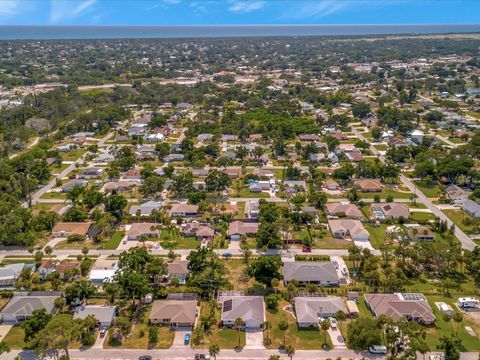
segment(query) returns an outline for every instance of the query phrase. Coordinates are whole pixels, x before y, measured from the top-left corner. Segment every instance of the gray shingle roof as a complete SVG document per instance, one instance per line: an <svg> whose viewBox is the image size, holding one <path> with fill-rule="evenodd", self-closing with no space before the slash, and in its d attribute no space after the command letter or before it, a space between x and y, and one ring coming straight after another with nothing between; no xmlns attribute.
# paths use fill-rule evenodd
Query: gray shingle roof
<svg viewBox="0 0 480 360"><path fill-rule="evenodd" d="M338 282L339 278L334 265L330 262L300 262L296 261L294 262L285 262L283 266L283 275L285 280L288 281L294 280L301 281L308 281L331 282Z"/></svg>

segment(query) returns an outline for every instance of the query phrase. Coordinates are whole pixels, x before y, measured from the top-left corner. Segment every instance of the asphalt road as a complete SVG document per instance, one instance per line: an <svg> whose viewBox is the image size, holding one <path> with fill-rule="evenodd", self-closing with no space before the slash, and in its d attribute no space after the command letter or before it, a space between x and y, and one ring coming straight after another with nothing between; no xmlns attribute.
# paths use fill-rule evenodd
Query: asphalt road
<svg viewBox="0 0 480 360"><path fill-rule="evenodd" d="M453 223L428 197L424 195L422 191L416 187L412 181L402 174L401 173L400 178L401 182L413 193L417 195L416 201L425 205L434 215L438 217L442 220L447 222L449 228ZM474 249L477 244L467 236L462 230L455 226L455 230L454 233L460 242L463 249L470 250L470 251ZM381 162L385 162L385 158L372 144L369 149L376 155L377 155ZM369 143L369 141L360 133L352 128L352 132L360 139Z"/></svg>

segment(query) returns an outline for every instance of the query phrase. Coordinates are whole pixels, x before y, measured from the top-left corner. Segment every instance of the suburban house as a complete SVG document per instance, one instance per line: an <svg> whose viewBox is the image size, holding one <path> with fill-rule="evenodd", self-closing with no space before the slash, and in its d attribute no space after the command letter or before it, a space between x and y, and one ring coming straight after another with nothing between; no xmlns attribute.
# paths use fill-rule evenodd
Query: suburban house
<svg viewBox="0 0 480 360"><path fill-rule="evenodd" d="M198 208L200 208L196 205L182 204L173 204L170 213L172 217L193 217L197 215L198 213Z"/></svg>
<svg viewBox="0 0 480 360"><path fill-rule="evenodd" d="M88 181L85 180L75 179L73 180L72 180L63 185L62 185L61 189L63 193L67 193L71 191L74 188L78 186L80 187L84 187L84 188L88 186Z"/></svg>
<svg viewBox="0 0 480 360"><path fill-rule="evenodd" d="M337 286L341 283L335 267L332 262L322 262L300 261L283 262L283 274L285 286L287 286L290 281L295 280L301 285L312 284L327 286Z"/></svg>
<svg viewBox="0 0 480 360"><path fill-rule="evenodd" d="M311 162L315 163L322 162L324 159L325 161L326 155L323 153L310 153L309 157Z"/></svg>
<svg viewBox="0 0 480 360"><path fill-rule="evenodd" d="M359 162L364 160L364 158L361 152L359 151L354 151L350 152L345 152L345 155L348 161L353 162Z"/></svg>
<svg viewBox="0 0 480 360"><path fill-rule="evenodd" d="M478 307L480 305L480 301L476 298L472 297L462 297L458 299L457 303L460 308L470 308L470 309Z"/></svg>
<svg viewBox="0 0 480 360"><path fill-rule="evenodd" d="M136 180L140 181L141 179L141 169L139 168L133 168L135 169L130 169L125 172L122 176L122 179L129 180Z"/></svg>
<svg viewBox="0 0 480 360"><path fill-rule="evenodd" d="M393 202L389 203L373 203L371 206L371 212L374 218L382 220L385 219L397 219L401 218L408 219L410 215L409 207L402 203L396 203Z"/></svg>
<svg viewBox="0 0 480 360"><path fill-rule="evenodd" d="M49 275L54 272L58 273L60 278L63 278L63 274L65 270L70 269L74 269L79 267L79 263L77 262L65 262L57 263L50 260L46 260L42 262L43 263L39 266L38 270L40 277L43 280Z"/></svg>
<svg viewBox="0 0 480 360"><path fill-rule="evenodd" d="M85 319L87 316L92 315L97 319L100 328L109 328L112 324L115 318L116 314L116 306L91 305L81 306L76 308L74 314L73 319Z"/></svg>
<svg viewBox="0 0 480 360"><path fill-rule="evenodd" d="M151 311L149 317L150 324L168 326L174 329L187 328L193 328L197 314L197 300L187 300L167 299L165 300L156 300L153 302Z"/></svg>
<svg viewBox="0 0 480 360"><path fill-rule="evenodd" d="M53 227L51 235L54 238L65 237L65 238L71 235L79 235L85 238L89 237L91 234L91 229L94 222L59 222Z"/></svg>
<svg viewBox="0 0 480 360"><path fill-rule="evenodd" d="M140 216L150 216L153 210L160 210L162 203L157 201L149 201L137 206L131 206L129 211L131 216L137 216L137 212L139 212Z"/></svg>
<svg viewBox="0 0 480 360"><path fill-rule="evenodd" d="M426 325L433 324L435 321L435 316L424 295L420 293L394 293L392 294L365 294L364 296L367 306L371 309L375 316L385 315L391 318L395 321L398 321L404 318L408 320L413 320Z"/></svg>
<svg viewBox="0 0 480 360"><path fill-rule="evenodd" d="M285 180L283 184L284 184L286 193L295 193L298 191L303 192L307 191L307 186L305 181L303 180Z"/></svg>
<svg viewBox="0 0 480 360"><path fill-rule="evenodd" d="M323 185L327 190L336 191L334 190L339 190L340 186L335 180L331 179L327 179L324 183Z"/></svg>
<svg viewBox="0 0 480 360"><path fill-rule="evenodd" d="M188 261L184 260L173 260L175 261L167 262L167 274L164 279L169 281L174 277L178 279L180 284L185 284L185 281L188 276L190 272L188 268Z"/></svg>
<svg viewBox="0 0 480 360"><path fill-rule="evenodd" d="M257 234L259 226L259 222L244 222L236 220L230 223L229 226L227 236L232 240L240 240L242 235L253 237Z"/></svg>
<svg viewBox="0 0 480 360"><path fill-rule="evenodd" d="M349 203L336 202L334 203L328 203L325 205L328 215L333 216L343 217L355 219L361 219L363 216L361 212L356 205Z"/></svg>
<svg viewBox="0 0 480 360"><path fill-rule="evenodd" d="M368 241L369 237L368 231L364 227L360 220L346 219L332 219L328 220L328 224L333 237L340 238L345 238L350 237L354 241Z"/></svg>
<svg viewBox="0 0 480 360"><path fill-rule="evenodd" d="M378 180L374 179L360 179L355 181L354 182L354 186L358 188L362 192L381 192L382 190L382 186L380 182Z"/></svg>
<svg viewBox="0 0 480 360"><path fill-rule="evenodd" d="M34 269L36 265L32 264L18 263L8 264L0 267L0 290L15 290L15 283L17 279L20 275L23 269L28 268Z"/></svg>
<svg viewBox="0 0 480 360"><path fill-rule="evenodd" d="M128 240L137 240L141 237L152 237L154 238L159 236L160 235L160 231L161 230L157 229L158 224L154 223L134 223L129 226L129 227L127 231L127 236Z"/></svg>
<svg viewBox="0 0 480 360"><path fill-rule="evenodd" d="M476 202L472 200L465 200L462 205L463 206L463 210L468 214L473 217L480 217L480 205Z"/></svg>
<svg viewBox="0 0 480 360"><path fill-rule="evenodd" d="M445 195L448 199L457 204L460 204L467 200L471 194L471 191L469 191L465 190L454 184L448 186L445 190Z"/></svg>
<svg viewBox="0 0 480 360"><path fill-rule="evenodd" d="M140 184L136 181L132 180L120 180L118 181L111 181L105 184L102 189L104 192L109 193L116 191L129 191Z"/></svg>
<svg viewBox="0 0 480 360"><path fill-rule="evenodd" d="M314 134L299 134L298 136L301 141L308 142L319 141L320 139L318 135Z"/></svg>
<svg viewBox="0 0 480 360"><path fill-rule="evenodd" d="M265 309L263 298L263 296L252 296L234 295L232 296L223 296L219 298L221 305L221 321L223 326L229 327L234 326L237 318L241 318L243 320L246 329L259 329L266 320Z"/></svg>
<svg viewBox="0 0 480 360"><path fill-rule="evenodd" d="M269 191L271 187L270 181L266 180L264 181L260 181L254 182L249 185L249 191L254 193L258 193L264 191Z"/></svg>
<svg viewBox="0 0 480 360"><path fill-rule="evenodd" d="M299 327L318 327L321 318L325 318L336 317L337 312L341 311L348 314L347 308L342 298L335 296L330 296L320 297L314 296L302 297L294 297L294 306L297 323Z"/></svg>
<svg viewBox="0 0 480 360"><path fill-rule="evenodd" d="M18 323L24 321L31 316L35 310L45 309L48 314L53 314L55 307L55 300L60 297L61 293L57 292L41 292L42 295L35 295L35 291L26 295L14 295L1 312L0 315L4 323Z"/></svg>
<svg viewBox="0 0 480 360"><path fill-rule="evenodd" d="M259 216L260 211L259 208L259 201L257 200L249 200L245 202L245 216L249 219L257 219Z"/></svg>
<svg viewBox="0 0 480 360"><path fill-rule="evenodd" d="M104 169L100 168L96 168L92 167L93 168L88 168L84 169L84 171L78 175L78 178L83 179L94 179L98 178L102 176L104 172Z"/></svg>
<svg viewBox="0 0 480 360"><path fill-rule="evenodd" d="M215 236L216 231L213 227L207 224L204 224L199 226L197 230L195 235L198 240L203 241L212 241Z"/></svg>
<svg viewBox="0 0 480 360"><path fill-rule="evenodd" d="M93 284L98 285L102 285L113 280L113 278L118 270L118 260L98 259L97 260L92 267L89 275L89 279Z"/></svg>

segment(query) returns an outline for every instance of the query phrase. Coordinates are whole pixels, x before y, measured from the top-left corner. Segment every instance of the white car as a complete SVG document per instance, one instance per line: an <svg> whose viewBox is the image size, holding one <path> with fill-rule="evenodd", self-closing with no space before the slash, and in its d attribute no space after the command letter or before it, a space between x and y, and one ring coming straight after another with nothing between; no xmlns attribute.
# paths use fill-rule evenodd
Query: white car
<svg viewBox="0 0 480 360"><path fill-rule="evenodd" d="M376 345L369 347L369 352L373 354L387 354L387 350L386 346Z"/></svg>
<svg viewBox="0 0 480 360"><path fill-rule="evenodd" d="M329 318L331 328L334 329L338 328L337 327L337 320L333 318L331 318L330 320Z"/></svg>

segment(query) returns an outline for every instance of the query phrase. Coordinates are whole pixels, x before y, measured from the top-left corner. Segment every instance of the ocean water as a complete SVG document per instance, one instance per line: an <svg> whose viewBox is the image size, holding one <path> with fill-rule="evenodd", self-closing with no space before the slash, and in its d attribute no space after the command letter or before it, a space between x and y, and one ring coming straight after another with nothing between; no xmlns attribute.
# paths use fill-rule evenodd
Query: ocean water
<svg viewBox="0 0 480 360"><path fill-rule="evenodd" d="M134 38L200 38L223 37L250 37L273 36L287 37L306 36L343 36L366 35L411 34L475 33L480 31L480 24L471 24L451 25L446 25L276 25L220 26L0 26L0 40L15 40L36 39L40 40L79 39L111 39Z"/></svg>

